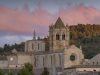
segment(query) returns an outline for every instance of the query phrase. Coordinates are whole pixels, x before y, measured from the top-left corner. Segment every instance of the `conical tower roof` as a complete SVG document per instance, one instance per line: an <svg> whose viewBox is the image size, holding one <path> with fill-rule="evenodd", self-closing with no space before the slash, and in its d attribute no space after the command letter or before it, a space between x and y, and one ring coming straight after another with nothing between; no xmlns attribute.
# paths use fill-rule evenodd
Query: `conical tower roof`
<svg viewBox="0 0 100 75"><path fill-rule="evenodd" d="M55 24L55 28L60 28L65 27L64 23L63 22L59 16Z"/></svg>

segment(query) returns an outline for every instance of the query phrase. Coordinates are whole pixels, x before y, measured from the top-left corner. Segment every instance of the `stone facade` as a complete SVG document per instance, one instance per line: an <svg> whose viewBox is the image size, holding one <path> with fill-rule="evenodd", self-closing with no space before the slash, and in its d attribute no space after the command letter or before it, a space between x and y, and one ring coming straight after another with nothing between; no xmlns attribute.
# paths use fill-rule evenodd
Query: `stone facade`
<svg viewBox="0 0 100 75"><path fill-rule="evenodd" d="M81 49L78 48L74 45L71 46L67 49L65 49L64 54L64 68L72 67L76 65L81 65L82 64L84 60L84 56Z"/></svg>
<svg viewBox="0 0 100 75"><path fill-rule="evenodd" d="M50 45L49 43L50 49L50 50L55 52L58 51L63 51L64 49L65 48L69 46L69 30L67 26L65 26L60 18L58 18L58 19L55 24L56 25L51 25L49 28L49 41Z"/></svg>
<svg viewBox="0 0 100 75"><path fill-rule="evenodd" d="M25 52L34 52L45 51L45 45L44 41L40 40L29 40L25 42Z"/></svg>
<svg viewBox="0 0 100 75"><path fill-rule="evenodd" d="M6 62L7 62L5 66L2 67L1 65L2 69L4 67L7 69L21 69L24 65L25 63L29 63L33 65L33 70L38 71L39 70L43 70L44 67L48 68L48 69L52 75L55 75L56 72L58 69L61 71L63 70L63 65L64 67L63 62L63 53L59 52L59 53L54 52L56 53L52 52L54 53L50 52L45 53L47 52L43 53L45 52L41 53L43 52L39 53L41 52L37 53L23 53L11 54L7 56L7 58ZM54 68L56 71L53 70Z"/></svg>

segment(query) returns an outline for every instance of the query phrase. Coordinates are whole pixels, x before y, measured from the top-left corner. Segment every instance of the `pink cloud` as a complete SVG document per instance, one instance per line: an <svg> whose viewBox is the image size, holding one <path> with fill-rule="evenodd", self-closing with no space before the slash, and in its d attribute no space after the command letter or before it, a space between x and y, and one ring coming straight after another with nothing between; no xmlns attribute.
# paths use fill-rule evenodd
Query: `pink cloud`
<svg viewBox="0 0 100 75"><path fill-rule="evenodd" d="M22 11L16 10L9 8L2 7L1 9L0 7L0 30L5 30L17 32L30 32L34 29L33 26L36 28L37 27L37 28L40 27L42 25L49 25L52 19L50 18L52 17L47 11L40 9L41 10L36 10L32 13L31 13L28 11ZM38 27L36 26L37 24L38 26Z"/></svg>
<svg viewBox="0 0 100 75"><path fill-rule="evenodd" d="M99 25L100 21L98 21L96 20L99 19L100 20L99 17L100 19L100 11L92 7L87 7L83 5L78 5L74 7L69 10L63 9L62 9L59 11L59 15L62 17L63 21L69 24L75 24L82 23L84 24L91 23L89 24L98 23Z"/></svg>
<svg viewBox="0 0 100 75"><path fill-rule="evenodd" d="M85 23L98 23L99 25L100 21L100 11L92 7L87 7L83 5L77 5L73 7L72 7L69 9L60 9L58 13L54 14L51 14L47 11L41 8L37 9L32 12L29 11L27 6L27 11L23 10L13 9L5 7L0 7L0 30L3 31L8 31L22 33L30 33L35 30L32 29L34 29L39 32L41 33L43 30L45 34L45 31L47 31L47 27L53 23L55 22L56 17L60 16L64 22L65 23L67 24L67 22L70 26L70 24Z"/></svg>

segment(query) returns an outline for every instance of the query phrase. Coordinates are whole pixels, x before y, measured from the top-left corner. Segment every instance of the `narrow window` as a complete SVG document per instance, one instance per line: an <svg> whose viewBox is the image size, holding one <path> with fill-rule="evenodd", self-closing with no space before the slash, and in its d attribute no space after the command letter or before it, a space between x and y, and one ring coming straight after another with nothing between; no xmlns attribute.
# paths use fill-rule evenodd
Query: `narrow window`
<svg viewBox="0 0 100 75"><path fill-rule="evenodd" d="M93 66L95 64L93 61Z"/></svg>
<svg viewBox="0 0 100 75"><path fill-rule="evenodd" d="M44 55L43 57L43 67L44 65Z"/></svg>
<svg viewBox="0 0 100 75"><path fill-rule="evenodd" d="M97 64L98 66L98 61Z"/></svg>
<svg viewBox="0 0 100 75"><path fill-rule="evenodd" d="M54 61L54 66L56 63L56 59L55 55L53 55Z"/></svg>
<svg viewBox="0 0 100 75"><path fill-rule="evenodd" d="M58 33L56 36L56 40L60 40L60 35Z"/></svg>
<svg viewBox="0 0 100 75"><path fill-rule="evenodd" d="M61 65L61 58L59 53L59 65Z"/></svg>
<svg viewBox="0 0 100 75"><path fill-rule="evenodd" d="M38 51L39 49L39 42L38 44Z"/></svg>
<svg viewBox="0 0 100 75"><path fill-rule="evenodd" d="M65 34L62 35L62 40L65 40Z"/></svg>
<svg viewBox="0 0 100 75"><path fill-rule="evenodd" d="M52 65L52 55L51 57L51 67Z"/></svg>
<svg viewBox="0 0 100 75"><path fill-rule="evenodd" d="M39 56L36 56L36 67L38 67L40 63L39 60Z"/></svg>
<svg viewBox="0 0 100 75"><path fill-rule="evenodd" d="M36 68L36 57L34 57L34 65Z"/></svg>
<svg viewBox="0 0 100 75"><path fill-rule="evenodd" d="M34 44L32 42L32 51L34 48Z"/></svg>

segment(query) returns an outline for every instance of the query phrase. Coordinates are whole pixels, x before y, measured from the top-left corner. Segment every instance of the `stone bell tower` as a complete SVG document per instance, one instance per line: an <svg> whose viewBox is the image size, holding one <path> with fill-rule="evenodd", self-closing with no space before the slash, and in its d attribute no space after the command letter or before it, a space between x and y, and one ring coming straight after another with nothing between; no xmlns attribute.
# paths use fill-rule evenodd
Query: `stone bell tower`
<svg viewBox="0 0 100 75"><path fill-rule="evenodd" d="M49 28L49 45L50 51L59 52L57 51L62 51L69 46L69 31L68 26L65 26L60 17L59 17L54 25L51 25Z"/></svg>

